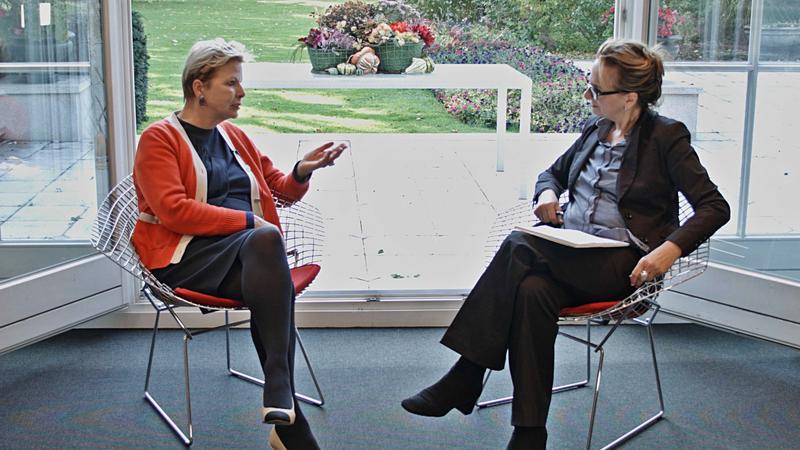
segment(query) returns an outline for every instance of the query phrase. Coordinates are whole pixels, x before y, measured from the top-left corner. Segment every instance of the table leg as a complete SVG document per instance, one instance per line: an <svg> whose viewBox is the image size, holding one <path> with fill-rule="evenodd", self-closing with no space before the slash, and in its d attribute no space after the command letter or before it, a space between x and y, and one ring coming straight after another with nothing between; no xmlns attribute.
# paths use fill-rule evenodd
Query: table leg
<svg viewBox="0 0 800 450"><path fill-rule="evenodd" d="M521 90L520 117L520 138L523 146L528 145L531 129L532 97L532 89L530 83L526 87ZM532 175L523 173L520 176L518 195L518 199L526 199L529 193L528 182L528 177Z"/></svg>
<svg viewBox="0 0 800 450"><path fill-rule="evenodd" d="M521 90L520 119L520 134L530 134L531 130L532 99L532 89L530 85Z"/></svg>
<svg viewBox="0 0 800 450"><path fill-rule="evenodd" d="M506 131L507 113L507 88L498 88L497 105L497 121L496 125L497 143L496 168L497 172L504 172L504 143Z"/></svg>

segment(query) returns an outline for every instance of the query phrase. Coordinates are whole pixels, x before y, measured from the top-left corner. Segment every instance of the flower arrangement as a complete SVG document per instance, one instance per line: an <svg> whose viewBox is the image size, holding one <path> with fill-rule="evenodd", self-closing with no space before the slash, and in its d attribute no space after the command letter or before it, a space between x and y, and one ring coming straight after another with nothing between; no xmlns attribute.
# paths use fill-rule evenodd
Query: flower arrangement
<svg viewBox="0 0 800 450"><path fill-rule="evenodd" d="M302 46L318 49L357 49L357 42L353 36L344 33L336 29L322 28L311 28L308 35L298 39Z"/></svg>
<svg viewBox="0 0 800 450"><path fill-rule="evenodd" d="M433 33L429 27L422 23L416 23L411 25L402 21L388 24L384 22L378 24L369 35L368 40L371 45L378 45L392 43L399 46L403 46L407 43L416 43L423 42L425 47L429 47L434 43L435 39Z"/></svg>
<svg viewBox="0 0 800 450"><path fill-rule="evenodd" d="M368 47L375 50L363 62L364 69L359 71L347 66L337 72L341 74L363 74L372 73L375 66L382 72L401 73L409 69L408 73L422 73L432 70L433 64L429 61L423 61L423 49L435 44L435 35L427 21L423 19L417 9L401 0L380 0L376 3L366 3L360 0L348 0L343 3L329 6L324 12L315 16L318 27L310 30L308 35L299 39L301 48L316 49L325 49L331 51L343 49L358 51ZM314 71L320 71L321 64L327 66L323 70L333 73L330 69L342 62L354 65L363 55L347 58L334 64L332 60L315 65L316 52L309 51Z"/></svg>

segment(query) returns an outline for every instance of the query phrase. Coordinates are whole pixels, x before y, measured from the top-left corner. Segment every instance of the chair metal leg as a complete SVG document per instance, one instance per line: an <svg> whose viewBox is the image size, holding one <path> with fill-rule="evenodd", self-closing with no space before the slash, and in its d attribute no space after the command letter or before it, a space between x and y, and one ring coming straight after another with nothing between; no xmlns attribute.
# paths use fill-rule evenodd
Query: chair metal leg
<svg viewBox="0 0 800 450"><path fill-rule="evenodd" d="M578 388L586 385L591 376L591 369L590 360L592 347L599 355L598 366L595 381L592 404L589 420L589 427L585 449L590 450L594 428L605 354L603 346L626 317L619 318L611 329L603 338L599 344L592 343L590 337L590 323L587 323L587 336L586 340L562 332L558 334L573 340L585 344L587 348L587 376L585 380L552 388L554 393ZM602 450L613 449L645 430L662 418L664 414L663 394L659 374L652 330L652 320L661 308L657 305L653 305L654 313L649 319L632 319L637 323L641 324L647 329L652 358L657 391L660 409L657 413L602 448ZM477 408L485 408L510 403L514 396L510 396L489 401L476 403ZM484 379L484 388L488 380L491 370Z"/></svg>
<svg viewBox="0 0 800 450"><path fill-rule="evenodd" d="M586 446L586 450L590 450L596 414L597 400L598 402L600 385L602 378L602 372L605 353L602 347L598 347L599 357L598 367L596 377L590 417Z"/></svg>
<svg viewBox="0 0 800 450"><path fill-rule="evenodd" d="M585 386L591 377L591 346L586 344L586 378L583 380L553 387L552 393L558 393L575 389ZM478 409L483 409L510 403L513 401L513 396L508 396L491 400L475 402ZM587 321L586 327L587 337L586 342L590 342L590 321ZM492 372L489 369L483 383L482 390L484 389ZM569 336L563 333L559 332L560 335Z"/></svg>
<svg viewBox="0 0 800 450"><path fill-rule="evenodd" d="M161 309L156 307L157 312L153 330L146 374L144 394L147 401L151 406L167 424L176 435L185 445L190 446L193 441L193 429L191 411L191 403L189 379L188 343L191 338L188 334L184 334L184 374L185 390L187 413L187 432L185 433L165 411L152 395L149 391L149 386L153 359Z"/></svg>
<svg viewBox="0 0 800 450"><path fill-rule="evenodd" d="M663 417L665 409L664 404L663 395L657 363L652 326L653 320L660 309L660 306L656 305L653 315L648 319L635 319L636 322L643 325L647 329L652 358L660 410L658 412L641 423L637 426L604 447L603 450L615 448L619 446L626 441L645 430L651 426Z"/></svg>
<svg viewBox="0 0 800 450"><path fill-rule="evenodd" d="M325 400L311 363L296 327L295 328L295 335L303 356L312 378L319 399L297 392L295 392L295 397L299 400L312 405L320 407L324 405ZM229 324L229 319L228 312L225 310L226 351L227 367L229 374L247 382L261 386L264 386L264 380L244 373L232 368L230 352L230 327L244 322L244 321L233 324Z"/></svg>
<svg viewBox="0 0 800 450"><path fill-rule="evenodd" d="M301 352L308 368L317 392L319 399L304 395L296 392L295 395L301 400L316 406L323 406L325 401L323 394L306 351L303 343L300 337L299 331L295 326L295 332L296 338L301 350Z"/></svg>

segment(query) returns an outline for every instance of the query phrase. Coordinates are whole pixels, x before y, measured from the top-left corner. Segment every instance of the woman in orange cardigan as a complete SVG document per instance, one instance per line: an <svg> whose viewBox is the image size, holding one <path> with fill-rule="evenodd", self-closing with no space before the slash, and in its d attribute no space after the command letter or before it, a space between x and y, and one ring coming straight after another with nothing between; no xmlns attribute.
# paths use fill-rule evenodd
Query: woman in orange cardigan
<svg viewBox="0 0 800 450"><path fill-rule="evenodd" d="M265 423L277 424L268 437L272 448L314 449L318 447L307 422L294 400L293 373L294 349L294 292L272 191L280 192L291 200L298 200L308 191L308 180L314 170L332 165L346 147L329 143L307 153L287 175L275 168L269 158L261 154L244 132L226 120L237 117L244 95L241 64L247 57L242 44L217 39L197 42L190 50L183 72L182 84L185 101L183 109L148 127L140 137L134 167L134 179L141 213L132 239L142 262L160 280L171 286L243 301L251 311L251 333L265 376L262 413Z"/></svg>

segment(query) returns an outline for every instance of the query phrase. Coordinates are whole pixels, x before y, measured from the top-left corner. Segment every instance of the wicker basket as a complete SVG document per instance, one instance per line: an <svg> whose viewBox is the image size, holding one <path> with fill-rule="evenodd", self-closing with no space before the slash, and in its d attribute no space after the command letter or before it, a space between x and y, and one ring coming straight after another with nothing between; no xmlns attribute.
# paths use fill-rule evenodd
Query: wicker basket
<svg viewBox="0 0 800 450"><path fill-rule="evenodd" d="M324 72L327 68L335 67L340 63L346 62L351 55L355 53L355 49L319 49L307 47L309 58L312 65L312 72Z"/></svg>
<svg viewBox="0 0 800 450"><path fill-rule="evenodd" d="M380 60L379 72L386 73L392 73L396 74L404 72L407 67L411 64L413 58L418 58L422 56L423 42L413 43L407 43L403 46L399 46L392 42L375 46L375 51Z"/></svg>

